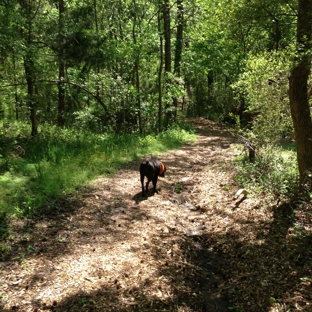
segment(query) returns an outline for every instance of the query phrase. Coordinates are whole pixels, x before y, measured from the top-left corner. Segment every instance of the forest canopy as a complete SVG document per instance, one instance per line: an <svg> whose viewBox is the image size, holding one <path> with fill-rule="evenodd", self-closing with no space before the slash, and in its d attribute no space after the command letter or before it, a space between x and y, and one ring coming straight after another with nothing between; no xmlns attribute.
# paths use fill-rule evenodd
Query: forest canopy
<svg viewBox="0 0 312 312"><path fill-rule="evenodd" d="M197 115L222 121L231 112L239 113L253 109L262 104L250 101L254 93L270 79L275 82L274 90L265 92L278 93L289 72L289 67L272 66L268 63L279 58L289 63L295 44L297 6L296 1L196 1L101 1L44 1L1 1L1 39L0 43L1 63L1 117L9 123L15 119L32 123L32 136L37 134L40 124L54 124L79 128L84 127L94 132L117 131L161 131L162 127L170 125L177 116L177 111L183 108L190 115ZM234 93L233 85L243 85L252 61L256 62L258 68L262 66L261 72L250 73L258 79L252 86L244 85L244 91ZM282 93L276 104L285 106L286 93Z"/></svg>

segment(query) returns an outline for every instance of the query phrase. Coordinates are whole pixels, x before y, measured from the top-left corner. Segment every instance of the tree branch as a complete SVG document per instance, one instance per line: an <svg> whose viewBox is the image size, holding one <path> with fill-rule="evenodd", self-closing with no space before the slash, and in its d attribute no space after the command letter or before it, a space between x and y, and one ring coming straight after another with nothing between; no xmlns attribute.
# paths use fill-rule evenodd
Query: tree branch
<svg viewBox="0 0 312 312"><path fill-rule="evenodd" d="M113 119L113 117L108 108L102 100L100 96L99 95L94 93L87 88L77 83L71 81L67 81L63 80L64 81L56 80L38 80L33 84L44 83L58 84L60 83L65 84L72 85L79 88L84 91L95 99L103 108L105 112L110 119ZM0 85L0 88L3 88L21 86L26 85L26 83L11 83L13 84Z"/></svg>

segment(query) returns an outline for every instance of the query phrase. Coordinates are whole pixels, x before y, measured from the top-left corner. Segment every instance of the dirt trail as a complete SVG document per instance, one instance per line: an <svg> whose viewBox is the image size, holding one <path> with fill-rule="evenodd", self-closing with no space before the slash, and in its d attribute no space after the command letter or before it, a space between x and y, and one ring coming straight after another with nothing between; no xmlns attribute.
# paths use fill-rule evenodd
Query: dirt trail
<svg viewBox="0 0 312 312"><path fill-rule="evenodd" d="M159 193L153 196L150 191L147 198L142 198L138 170L140 162L134 162L119 171L110 179L100 178L77 199L68 200L57 207L46 207L38 218L19 224L19 233L25 234L12 244L13 256L0 264L1 273L0 290L2 297L0 304L3 311L178 311L220 311L243 311L238 308L240 289L244 289L244 300L252 308L248 311L269 311L264 309L267 299L257 299L258 285L252 286L258 278L265 281L263 267L254 267L254 257L267 251L266 244L262 248L246 249L245 244L251 245L263 240L262 235L268 235L271 229L268 225L273 219L273 214L256 208L260 205L254 198L241 200L234 197L236 187L230 172L230 163L236 152L234 139L222 126L204 119L197 119L192 122L200 134L197 141L178 150L169 152L159 157L167 166L167 176L159 180ZM265 289L269 296L271 289Z"/></svg>

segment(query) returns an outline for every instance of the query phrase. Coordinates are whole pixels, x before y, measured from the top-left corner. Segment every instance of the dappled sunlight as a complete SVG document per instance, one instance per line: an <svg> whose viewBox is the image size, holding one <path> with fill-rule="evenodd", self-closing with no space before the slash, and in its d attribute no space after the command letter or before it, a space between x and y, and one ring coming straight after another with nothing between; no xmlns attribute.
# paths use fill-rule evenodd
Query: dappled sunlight
<svg viewBox="0 0 312 312"><path fill-rule="evenodd" d="M236 195L238 187L233 180L231 162L237 153L235 140L219 125L201 119L206 129L194 143L158 157L167 165L166 177L160 177L157 186L158 193L153 194L151 185L146 197L142 197L139 170L140 161L130 163L119 170L111 178L99 177L91 184L82 189L73 197L42 209L36 218L22 221L11 234L17 236L10 246L12 253L2 262L0 291L3 295L2 305L5 312L19 307L26 311L80 311L84 308L99 311L224 311L228 311L229 307L236 308L250 307L250 311L269 312L288 303L304 307L310 285L308 263L310 255L309 250L298 255L302 247L311 243L309 236L298 236L293 224L293 210L288 204L272 206L266 198L259 196Z"/></svg>
<svg viewBox="0 0 312 312"><path fill-rule="evenodd" d="M6 190L7 193L11 188L15 187L13 188L23 187L29 181L29 177L14 175L13 175L9 172L7 172L0 176L0 185L2 190Z"/></svg>

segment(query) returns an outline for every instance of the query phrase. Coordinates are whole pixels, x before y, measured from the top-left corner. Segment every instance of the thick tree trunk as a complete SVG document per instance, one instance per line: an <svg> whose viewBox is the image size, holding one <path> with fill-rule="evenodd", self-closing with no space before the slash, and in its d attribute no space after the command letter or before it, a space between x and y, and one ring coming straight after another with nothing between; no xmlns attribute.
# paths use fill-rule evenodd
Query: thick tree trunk
<svg viewBox="0 0 312 312"><path fill-rule="evenodd" d="M295 66L292 71L289 82L289 93L291 112L296 138L297 152L297 158L301 184L305 183L308 171L312 171L312 125L308 97L308 81L311 70L311 59L310 55L312 27L312 0L298 0L297 40L298 46L298 56L296 60Z"/></svg>

